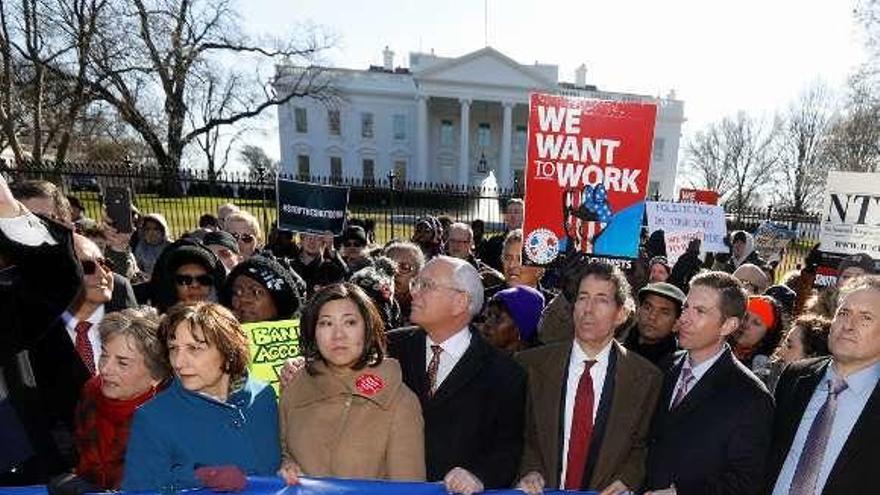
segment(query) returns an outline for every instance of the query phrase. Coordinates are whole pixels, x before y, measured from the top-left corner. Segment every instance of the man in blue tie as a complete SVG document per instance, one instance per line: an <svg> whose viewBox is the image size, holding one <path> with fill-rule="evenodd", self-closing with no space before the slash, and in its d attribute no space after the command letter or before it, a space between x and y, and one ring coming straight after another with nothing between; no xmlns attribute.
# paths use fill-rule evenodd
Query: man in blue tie
<svg viewBox="0 0 880 495"><path fill-rule="evenodd" d="M880 452L880 336L880 276L866 276L851 280L841 289L840 302L832 324L828 345L833 356L795 362L784 371L776 390L777 409L774 421L772 453L766 493L774 495L838 495L877 492L876 470Z"/></svg>
<svg viewBox="0 0 880 495"><path fill-rule="evenodd" d="M746 294L738 280L724 272L705 272L694 277L675 328L680 346L685 352L679 354L665 376L663 388L654 418L648 451L646 487L655 495L757 495L760 491L770 442L773 411L772 397L757 377L732 356L725 339L739 327L746 309Z"/></svg>

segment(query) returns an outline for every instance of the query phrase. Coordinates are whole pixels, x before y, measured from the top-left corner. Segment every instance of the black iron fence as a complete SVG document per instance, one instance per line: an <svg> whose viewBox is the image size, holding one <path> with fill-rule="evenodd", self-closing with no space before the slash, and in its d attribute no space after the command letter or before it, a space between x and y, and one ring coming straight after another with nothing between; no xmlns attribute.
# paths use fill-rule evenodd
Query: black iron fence
<svg viewBox="0 0 880 495"><path fill-rule="evenodd" d="M132 191L134 204L141 213L161 213L167 219L173 235L177 236L197 228L199 216L206 213L216 214L218 206L231 202L255 215L267 231L277 219L275 177L261 177L246 173L209 174L206 170L182 170L170 174L157 169L122 164L62 164L44 163L16 168L0 166L4 174L13 181L23 179L42 179L54 182L66 193L80 200L90 218L101 218L101 195L107 186L126 186ZM374 221L376 241L381 243L393 238L410 238L416 218L427 214L448 216L454 221L484 220L487 234L501 230L503 225L502 209L511 197L523 195L521 190L502 189L430 183L392 182L385 178L372 180L330 177L298 177L281 175L281 177L318 183L344 185L350 188L350 217ZM818 241L819 216L769 207L727 212L728 230L741 229L753 232L763 222L769 220L795 230L797 235L780 260L777 275L799 267L810 248Z"/></svg>

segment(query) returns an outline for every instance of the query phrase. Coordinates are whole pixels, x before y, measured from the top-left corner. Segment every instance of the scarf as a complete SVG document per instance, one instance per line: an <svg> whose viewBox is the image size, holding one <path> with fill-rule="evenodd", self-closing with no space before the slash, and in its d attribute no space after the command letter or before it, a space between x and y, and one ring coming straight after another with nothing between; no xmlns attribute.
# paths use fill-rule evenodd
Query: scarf
<svg viewBox="0 0 880 495"><path fill-rule="evenodd" d="M131 422L136 408L154 397L161 387L154 387L137 397L126 400L116 400L105 397L101 392L102 377L94 376L85 384L76 413L75 440L79 458L76 473L104 490L119 490L122 480L125 454Z"/></svg>

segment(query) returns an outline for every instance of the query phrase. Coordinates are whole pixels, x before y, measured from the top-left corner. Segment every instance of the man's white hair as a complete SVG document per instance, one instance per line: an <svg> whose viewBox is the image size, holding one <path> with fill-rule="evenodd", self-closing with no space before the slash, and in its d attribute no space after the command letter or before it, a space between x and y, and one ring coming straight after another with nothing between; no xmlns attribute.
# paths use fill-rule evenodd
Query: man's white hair
<svg viewBox="0 0 880 495"><path fill-rule="evenodd" d="M471 317L475 316L481 311L484 299L484 290L480 276L476 268L466 261L461 259L443 255L436 257L429 262L429 264L436 262L445 262L452 265L451 283L453 287L468 294L469 298L468 309Z"/></svg>
<svg viewBox="0 0 880 495"><path fill-rule="evenodd" d="M452 232L457 230L461 231L466 232L471 240L472 241L474 236L472 228L468 224L461 222L456 222L451 224L448 230L450 236Z"/></svg>

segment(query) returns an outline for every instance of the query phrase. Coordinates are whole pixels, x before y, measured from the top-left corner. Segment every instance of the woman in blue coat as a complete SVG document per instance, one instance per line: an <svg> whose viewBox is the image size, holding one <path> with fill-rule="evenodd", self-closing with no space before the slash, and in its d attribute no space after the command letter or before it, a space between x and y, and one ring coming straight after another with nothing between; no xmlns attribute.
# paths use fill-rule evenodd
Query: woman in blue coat
<svg viewBox="0 0 880 495"><path fill-rule="evenodd" d="M227 491L244 489L246 475L275 475L280 463L276 393L267 384L248 378L247 371L249 353L247 337L235 317L225 308L217 304L204 302L191 305L178 305L169 310L159 327L159 339L166 344L174 376L171 386L135 412L127 453L122 489L127 491L158 490L165 492L201 486Z"/></svg>

